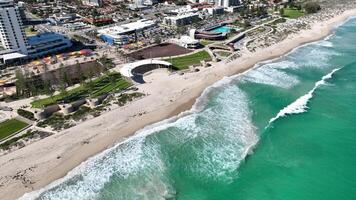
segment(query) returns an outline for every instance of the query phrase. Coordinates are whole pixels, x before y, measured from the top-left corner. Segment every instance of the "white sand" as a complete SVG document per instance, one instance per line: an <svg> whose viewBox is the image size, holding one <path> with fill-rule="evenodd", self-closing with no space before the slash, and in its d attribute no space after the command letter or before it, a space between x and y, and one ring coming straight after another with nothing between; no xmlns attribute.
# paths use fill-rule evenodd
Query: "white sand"
<svg viewBox="0 0 356 200"><path fill-rule="evenodd" d="M239 73L249 69L259 62L280 56L305 43L315 41L327 36L334 27L348 17L356 14L356 10L350 10L337 17L315 25L309 30L302 31L298 34L270 47L242 57L226 65L218 64L212 67L203 69L199 72L182 75L169 75L161 70L151 74L145 79L152 83L143 84L139 86L140 90L150 95L142 99L135 101L124 107L117 109L85 122L77 126L29 145L21 149L0 157L0 192L2 200L15 199L27 192L41 188L59 178L88 158L124 139L145 126L177 114L182 111L190 109L195 100L205 88L224 77Z"/></svg>

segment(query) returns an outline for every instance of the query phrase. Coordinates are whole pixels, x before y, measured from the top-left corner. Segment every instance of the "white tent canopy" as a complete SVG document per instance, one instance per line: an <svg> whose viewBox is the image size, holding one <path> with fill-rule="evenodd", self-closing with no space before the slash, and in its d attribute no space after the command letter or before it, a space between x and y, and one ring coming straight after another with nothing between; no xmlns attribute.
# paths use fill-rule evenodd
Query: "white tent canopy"
<svg viewBox="0 0 356 200"><path fill-rule="evenodd" d="M120 70L120 72L123 76L128 77L133 77L132 70L136 68L137 67L146 65L150 65L150 64L154 65L158 65L171 66L171 63L165 61L153 59L147 59L145 60L141 60L136 62L125 64Z"/></svg>

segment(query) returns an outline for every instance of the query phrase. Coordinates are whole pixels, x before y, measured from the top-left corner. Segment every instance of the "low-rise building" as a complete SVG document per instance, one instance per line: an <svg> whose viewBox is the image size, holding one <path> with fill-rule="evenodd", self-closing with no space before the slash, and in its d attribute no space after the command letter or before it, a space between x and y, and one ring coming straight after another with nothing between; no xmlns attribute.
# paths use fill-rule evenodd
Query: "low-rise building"
<svg viewBox="0 0 356 200"><path fill-rule="evenodd" d="M186 25L191 24L200 20L199 14L197 13L184 13L186 14L181 14L176 16L172 16L166 17L164 19L164 24L171 26L182 26Z"/></svg>
<svg viewBox="0 0 356 200"><path fill-rule="evenodd" d="M50 54L58 52L68 48L72 46L72 42L66 37L63 35L55 33L43 33L45 34L41 34L34 36L28 37L29 48L28 49L28 57L31 58L39 57Z"/></svg>
<svg viewBox="0 0 356 200"><path fill-rule="evenodd" d="M138 20L138 21L122 25L114 26L99 30L98 31L99 34L101 38L102 39L106 42L113 45L114 44L126 44L130 41L128 35L136 33L140 31L144 31L146 29L156 26L156 22L152 20L142 19L144 20Z"/></svg>
<svg viewBox="0 0 356 200"><path fill-rule="evenodd" d="M82 0L82 2L84 5L93 6L99 7L102 6L102 0Z"/></svg>
<svg viewBox="0 0 356 200"><path fill-rule="evenodd" d="M205 10L211 15L217 15L224 14L224 7L219 6L217 7L206 8L203 10Z"/></svg>

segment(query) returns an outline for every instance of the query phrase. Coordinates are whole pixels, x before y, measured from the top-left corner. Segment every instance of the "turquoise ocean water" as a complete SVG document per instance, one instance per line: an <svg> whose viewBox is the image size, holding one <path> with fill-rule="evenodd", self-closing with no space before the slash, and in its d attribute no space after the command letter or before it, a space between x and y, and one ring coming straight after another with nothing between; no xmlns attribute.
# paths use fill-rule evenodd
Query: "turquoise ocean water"
<svg viewBox="0 0 356 200"><path fill-rule="evenodd" d="M190 111L183 113L180 117L167 120L145 128L127 141L88 160L69 173L66 177L55 182L43 189L25 195L22 199L65 199L138 200L144 199L155 200L280 200L347 200L356 199L356 19L352 19L337 28L334 34L326 39L297 48L289 54L276 60L264 63L240 76L225 78L207 89Z"/></svg>

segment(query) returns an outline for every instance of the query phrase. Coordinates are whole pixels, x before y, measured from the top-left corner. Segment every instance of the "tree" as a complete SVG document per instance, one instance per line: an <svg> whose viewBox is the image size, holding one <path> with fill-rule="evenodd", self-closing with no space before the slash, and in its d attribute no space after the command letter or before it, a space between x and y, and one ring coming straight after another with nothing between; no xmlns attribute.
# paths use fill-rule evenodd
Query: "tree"
<svg viewBox="0 0 356 200"><path fill-rule="evenodd" d="M76 64L76 76L77 76L80 83L83 84L86 78L85 79L85 75L84 75L80 65L78 61Z"/></svg>
<svg viewBox="0 0 356 200"><path fill-rule="evenodd" d="M45 80L44 87L44 93L50 96L52 100L53 96L53 95L55 91L51 84L51 83L48 79L46 82Z"/></svg>
<svg viewBox="0 0 356 200"><path fill-rule="evenodd" d="M281 8L279 11L280 14L283 18L284 14L284 8Z"/></svg>
<svg viewBox="0 0 356 200"><path fill-rule="evenodd" d="M161 38L158 36L157 35L154 39L154 41L156 44L160 44L161 42Z"/></svg>
<svg viewBox="0 0 356 200"><path fill-rule="evenodd" d="M24 75L20 69L18 69L15 71L16 83L15 81L16 89L16 94L17 96L21 96L25 93L24 92L26 85L26 81Z"/></svg>
<svg viewBox="0 0 356 200"><path fill-rule="evenodd" d="M305 11L309 14L318 12L321 8L321 7L318 3L314 2L309 2L305 3L304 7Z"/></svg>
<svg viewBox="0 0 356 200"><path fill-rule="evenodd" d="M251 24L249 20L244 20L243 26L245 29L251 26Z"/></svg>

